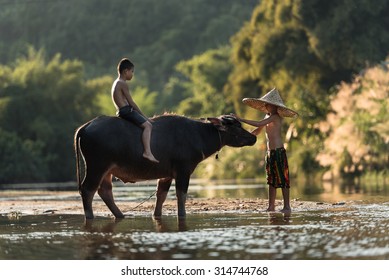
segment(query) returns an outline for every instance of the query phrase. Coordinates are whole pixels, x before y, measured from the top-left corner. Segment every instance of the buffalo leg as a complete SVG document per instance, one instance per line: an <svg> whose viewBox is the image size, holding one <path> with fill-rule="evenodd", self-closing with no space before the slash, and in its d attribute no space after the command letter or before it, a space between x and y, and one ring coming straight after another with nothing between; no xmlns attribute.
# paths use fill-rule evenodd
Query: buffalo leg
<svg viewBox="0 0 389 280"><path fill-rule="evenodd" d="M183 218L186 216L186 212L185 207L187 195L188 186L189 186L190 175L178 175L176 179L176 195L177 199L178 215L179 218Z"/></svg>
<svg viewBox="0 0 389 280"><path fill-rule="evenodd" d="M157 191L157 195L155 207L153 216L155 217L159 217L162 216L162 208L163 204L165 201L172 182L172 178L164 178L158 180Z"/></svg>
<svg viewBox="0 0 389 280"><path fill-rule="evenodd" d="M114 201L112 190L112 174L107 174L103 179L98 190L99 195L113 214L116 218L124 218L123 214L117 206Z"/></svg>
<svg viewBox="0 0 389 280"><path fill-rule="evenodd" d="M82 199L85 217L87 219L93 219L94 217L92 206L92 204L93 198L97 190L100 183L100 178L93 177L93 178L87 174L81 185L80 192Z"/></svg>
<svg viewBox="0 0 389 280"><path fill-rule="evenodd" d="M178 217L180 218L184 218L186 215L186 211L185 207L187 195L187 193L182 191L183 190L176 190L177 203L178 211Z"/></svg>

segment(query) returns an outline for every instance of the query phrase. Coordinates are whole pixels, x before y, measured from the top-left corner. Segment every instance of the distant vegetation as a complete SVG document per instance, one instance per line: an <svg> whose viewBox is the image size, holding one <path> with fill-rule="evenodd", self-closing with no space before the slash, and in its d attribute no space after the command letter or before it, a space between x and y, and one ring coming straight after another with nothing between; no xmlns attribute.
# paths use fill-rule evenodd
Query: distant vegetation
<svg viewBox="0 0 389 280"><path fill-rule="evenodd" d="M66 59L76 59L83 62L87 78L108 74L113 76L116 72L116 66L121 57L128 57L135 63L137 83L160 92L173 72L175 66L179 61L188 59L207 50L228 44L231 36L238 31L251 14L258 1L254 0L237 1L233 0L170 0L166 1L150 0L114 0L110 1L94 0L69 0L65 1L51 0L32 1L28 0L7 1L4 5L0 0L0 63L11 64L16 58L25 53L26 45L31 45L38 49L44 48L49 58L59 53Z"/></svg>
<svg viewBox="0 0 389 280"><path fill-rule="evenodd" d="M287 1L180 0L159 1L155 0L137 1L116 0L110 1L89 0L79 1L27 1L4 2L0 15L0 183L19 182L64 181L74 180L73 134L75 129L84 122L98 115L115 113L109 95L111 84L116 75L116 64L121 57L129 57L135 64L135 79L129 83L134 98L144 112L150 116L168 111L195 117L216 116L225 113L235 112L248 118L262 118L263 115L241 103L242 97L259 97L276 85L286 104L299 112L300 118L286 121L284 128L292 175L311 176L329 170L333 176L359 176L368 172L379 172L385 176L388 164L388 71L386 59L389 48L389 4L386 0L330 1L311 0ZM239 149L222 149L219 162L210 158L197 169L196 176L207 178L236 178L263 177L263 155L265 148L262 135L255 147Z"/></svg>
<svg viewBox="0 0 389 280"><path fill-rule="evenodd" d="M324 149L318 154L317 158L322 166L328 166L332 167L333 175L351 178L359 177L366 172L375 172L388 176L389 155L389 60L365 70L355 77L351 83L342 83L337 89L337 94L331 99L330 106L330 112L327 116L326 120L320 123L320 130L325 136L324 145Z"/></svg>

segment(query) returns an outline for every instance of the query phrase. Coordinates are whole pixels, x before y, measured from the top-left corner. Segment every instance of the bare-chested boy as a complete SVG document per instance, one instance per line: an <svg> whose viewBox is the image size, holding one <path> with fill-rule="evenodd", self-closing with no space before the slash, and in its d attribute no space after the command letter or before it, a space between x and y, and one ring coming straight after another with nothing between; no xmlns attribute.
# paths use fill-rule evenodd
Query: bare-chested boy
<svg viewBox="0 0 389 280"><path fill-rule="evenodd" d="M236 116L235 116L239 121L258 127L251 132L255 135L258 135L263 128L266 127L267 150L266 157L266 166L267 182L269 186L269 205L267 211L275 211L276 188L281 188L282 190L283 200L284 206L281 212L287 213L291 212L289 191L290 187L288 162L286 152L283 143L281 130L283 117L293 117L298 115L296 112L286 107L283 102L277 90L274 88L261 98L247 98L243 99L244 103L254 108L267 113L264 119L260 121L242 119Z"/></svg>
<svg viewBox="0 0 389 280"><path fill-rule="evenodd" d="M132 98L130 94L129 88L126 82L127 80L129 81L133 78L134 72L134 65L128 58L123 58L119 63L117 69L118 73L118 77L113 83L111 91L112 99L117 111L118 116L137 125L143 129L142 138L144 149L143 157L155 163L159 162L154 156L151 151L150 144L151 134L152 130L152 126L151 122L141 111Z"/></svg>

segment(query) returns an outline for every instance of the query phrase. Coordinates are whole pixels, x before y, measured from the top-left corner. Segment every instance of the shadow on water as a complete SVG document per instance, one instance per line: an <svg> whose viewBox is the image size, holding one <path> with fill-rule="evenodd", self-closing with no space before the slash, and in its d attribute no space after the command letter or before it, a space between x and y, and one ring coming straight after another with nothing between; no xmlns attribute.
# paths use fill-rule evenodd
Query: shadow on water
<svg viewBox="0 0 389 280"><path fill-rule="evenodd" d="M147 216L134 216L120 220L99 217L92 221L85 222L82 215L41 215L12 217L0 216L0 259L389 259L389 237L387 233L389 226L389 203L382 204L358 204L348 208L338 208L328 211L317 211L297 212L287 215L280 213L262 213L194 214L181 221L174 216L165 216L157 220Z"/></svg>

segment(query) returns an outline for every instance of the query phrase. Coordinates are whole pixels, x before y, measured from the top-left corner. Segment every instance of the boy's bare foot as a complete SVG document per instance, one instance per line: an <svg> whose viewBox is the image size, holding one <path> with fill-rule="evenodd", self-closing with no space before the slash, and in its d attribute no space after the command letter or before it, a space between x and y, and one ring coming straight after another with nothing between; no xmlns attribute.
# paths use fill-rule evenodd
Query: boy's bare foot
<svg viewBox="0 0 389 280"><path fill-rule="evenodd" d="M291 209L292 208L284 208L281 210L279 211L285 214L290 214L292 212Z"/></svg>
<svg viewBox="0 0 389 280"><path fill-rule="evenodd" d="M272 208L270 207L265 210L267 212L275 212L275 208Z"/></svg>
<svg viewBox="0 0 389 280"><path fill-rule="evenodd" d="M145 158L152 162L157 163L159 163L159 161L151 154L152 155L144 153L143 156Z"/></svg>

